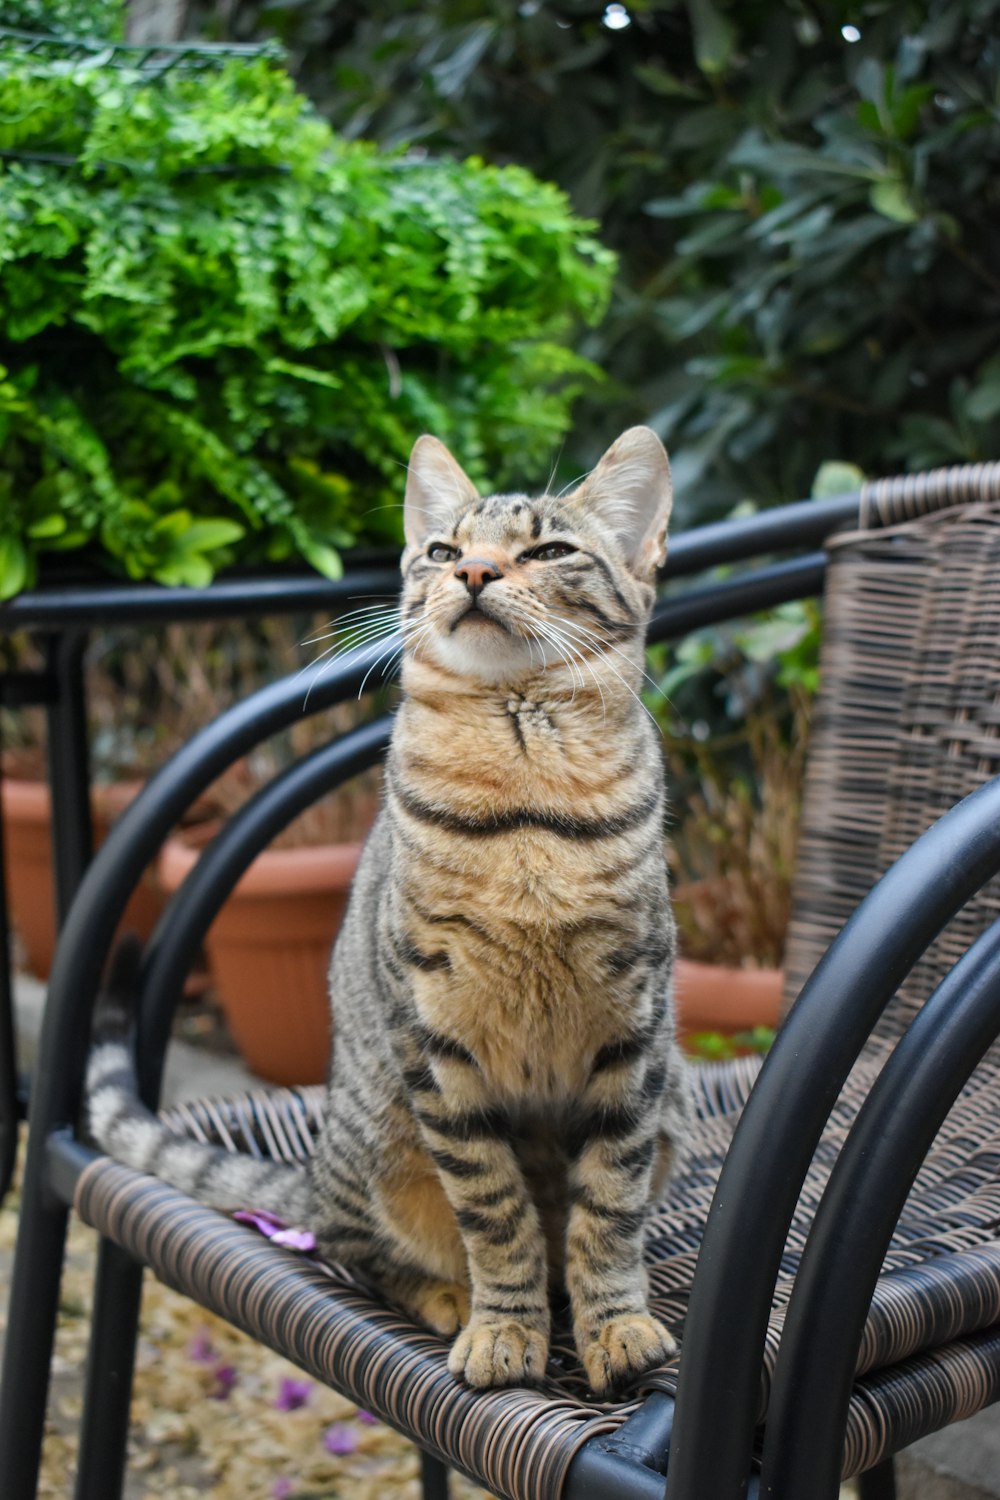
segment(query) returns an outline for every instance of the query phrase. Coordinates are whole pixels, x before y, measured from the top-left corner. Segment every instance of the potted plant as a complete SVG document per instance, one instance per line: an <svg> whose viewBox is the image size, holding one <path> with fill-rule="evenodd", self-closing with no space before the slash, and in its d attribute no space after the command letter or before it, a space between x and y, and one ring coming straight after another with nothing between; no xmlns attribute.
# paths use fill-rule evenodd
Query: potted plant
<svg viewBox="0 0 1000 1500"><path fill-rule="evenodd" d="M214 922L205 942L205 962L230 1038L255 1073L279 1083L319 1082L325 1074L330 1038L326 975L330 954L360 850L377 809L379 772L373 769L306 811L256 859ZM149 662L155 669L156 697L174 735L185 739L229 704L242 701L266 682L298 669L305 705L312 671L322 669L315 639L330 636L330 621L298 615L270 617L249 622L168 628ZM302 719L243 758L207 789L197 820L176 830L164 847L157 865L158 884L169 894L178 888L221 823L286 766L381 710L381 693L374 704L350 702ZM349 643L353 636L334 630L332 639Z"/></svg>
<svg viewBox="0 0 1000 1500"><path fill-rule="evenodd" d="M646 698L662 723L673 812L668 844L680 945L676 982L679 1033L684 1044L701 1055L722 1056L736 1050L761 1050L779 1021L783 987L782 960L790 907L810 709L817 682L819 615L816 605L797 603L745 624L700 632L683 642L672 664L658 647L650 655L661 689Z"/></svg>
<svg viewBox="0 0 1000 1500"><path fill-rule="evenodd" d="M206 947L211 976L231 1036L253 1070L276 1081L314 1082L323 1076L329 1043L326 967L358 855L377 808L379 772L370 772L301 816L255 863L211 931ZM278 616L255 621L160 627L96 634L86 659L87 700L94 780L92 798L97 841L155 769L218 713L282 673L303 669L303 699L308 691L311 638L324 632L327 623L301 616ZM55 934L48 786L44 778L44 722L40 709L2 712L4 744L2 790L9 890L13 920L28 967L41 979L48 975ZM348 704L301 721L248 756L209 789L177 829L124 914L121 926L149 936L169 894L179 885L220 823L287 763L371 715L371 708ZM6 645L12 665L38 665L32 644L23 637Z"/></svg>
<svg viewBox="0 0 1000 1500"><path fill-rule="evenodd" d="M9 907L23 962L38 979L49 977L56 936L50 790L46 775L46 732L43 712L37 708L0 710L0 737L5 748L0 763L0 805L2 812ZM99 635L88 654L86 677L92 746L91 819L95 847L102 843L110 828L141 789L152 766L151 741L161 740L159 759L165 758L173 744L163 743L166 727L144 718L135 693L127 693L121 699L101 667L101 658L109 653L108 639ZM148 937L164 905L153 871L149 869L131 898L121 923ZM2 659L12 668L38 669L42 662L36 646L22 634L1 642Z"/></svg>
<svg viewBox="0 0 1000 1500"><path fill-rule="evenodd" d="M230 661L258 650L247 633L217 626L171 627L95 632L86 651L84 671L90 753L92 828L95 848L158 767L243 686L248 677L245 661L236 672L236 684L217 669L219 655ZM29 971L42 980L49 977L56 935L50 791L46 775L46 723L41 708L0 709L0 786L9 905L22 956ZM151 865L128 904L120 925L148 938L164 908L163 892ZM11 669L38 670L43 663L37 645L22 633L0 639L0 661ZM202 799L189 813L187 822L210 817L212 804ZM262 664L253 680L255 687L267 679Z"/></svg>
<svg viewBox="0 0 1000 1500"><path fill-rule="evenodd" d="M317 1083L325 1079L330 1045L330 1012L327 977L331 948L341 922L364 839L377 812L380 773L373 769L300 815L250 866L213 922L205 941L207 964L233 1040L251 1071L282 1085ZM371 716L371 709L350 703L300 722L287 735L265 744L215 783L211 797L220 816L233 812L289 761ZM193 869L205 844L220 825L218 821L175 834L164 846L157 869L163 889L173 892Z"/></svg>
<svg viewBox="0 0 1000 1500"><path fill-rule="evenodd" d="M48 978L54 953L56 930L51 823L51 795L39 746L6 752L0 770L0 788L10 915L29 971L40 979ZM142 779L131 778L91 784L91 816L95 847L103 841L112 825L143 786ZM146 937L151 933L162 908L162 896L150 870L131 896L121 923Z"/></svg>

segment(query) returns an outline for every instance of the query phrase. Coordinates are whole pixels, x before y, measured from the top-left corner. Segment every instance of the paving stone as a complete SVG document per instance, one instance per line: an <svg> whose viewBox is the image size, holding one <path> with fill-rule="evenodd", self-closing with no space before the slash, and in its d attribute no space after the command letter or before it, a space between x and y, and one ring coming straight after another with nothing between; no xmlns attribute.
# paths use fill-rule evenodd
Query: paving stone
<svg viewBox="0 0 1000 1500"><path fill-rule="evenodd" d="M918 1442L897 1458L897 1500L996 1500L1000 1495L1000 1406L993 1406L960 1423L955 1424Z"/></svg>

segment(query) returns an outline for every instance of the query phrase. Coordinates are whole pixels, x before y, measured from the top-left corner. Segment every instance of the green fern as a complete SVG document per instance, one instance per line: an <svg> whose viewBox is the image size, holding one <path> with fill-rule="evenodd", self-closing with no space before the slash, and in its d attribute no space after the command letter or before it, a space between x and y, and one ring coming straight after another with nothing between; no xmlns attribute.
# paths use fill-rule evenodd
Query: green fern
<svg viewBox="0 0 1000 1500"><path fill-rule="evenodd" d="M0 417L10 433L0 463L0 598L32 583L43 554L76 546L125 576L200 585L221 566L303 560L331 577L340 573L340 551L358 542L397 539L400 468L417 433L432 429L452 445L475 478L497 484L545 478L567 427L573 396L598 373L567 346L578 327L603 315L615 263L559 191L519 169L390 155L334 136L271 58L232 59L204 72L173 70L156 79L93 58L69 63L29 57L0 35L0 268L5 294L0 312L0 353L9 374L0 394Z"/></svg>

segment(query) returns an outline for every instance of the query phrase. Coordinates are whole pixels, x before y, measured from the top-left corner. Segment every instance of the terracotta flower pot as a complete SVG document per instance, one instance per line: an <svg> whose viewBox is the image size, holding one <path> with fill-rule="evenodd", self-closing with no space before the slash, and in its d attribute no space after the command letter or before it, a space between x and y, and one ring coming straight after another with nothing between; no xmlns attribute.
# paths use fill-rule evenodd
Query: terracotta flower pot
<svg viewBox="0 0 1000 1500"><path fill-rule="evenodd" d="M318 1083L325 1080L330 1044L327 974L332 943L340 925L362 847L361 843L266 851L254 861L211 926L205 944L208 961L234 1041L248 1066L261 1077L282 1085ZM166 891L174 891L194 865L200 852L190 838L174 837L165 844L159 864L159 877Z"/></svg>
<svg viewBox="0 0 1000 1500"><path fill-rule="evenodd" d="M51 796L47 783L5 775L0 780L2 803L8 892L11 918L23 945L29 968L40 980L49 977L55 944L56 928L51 826ZM104 840L112 823L141 790L144 782L138 780L94 786L91 791L91 808L95 846ZM163 907L163 896L152 869L148 871L128 904L120 926L137 932L144 938L150 935Z"/></svg>
<svg viewBox="0 0 1000 1500"><path fill-rule="evenodd" d="M681 1041L703 1032L735 1033L753 1030L755 1026L776 1027L780 1016L783 978L782 970L773 969L735 969L682 959L677 960L675 979L679 1037Z"/></svg>

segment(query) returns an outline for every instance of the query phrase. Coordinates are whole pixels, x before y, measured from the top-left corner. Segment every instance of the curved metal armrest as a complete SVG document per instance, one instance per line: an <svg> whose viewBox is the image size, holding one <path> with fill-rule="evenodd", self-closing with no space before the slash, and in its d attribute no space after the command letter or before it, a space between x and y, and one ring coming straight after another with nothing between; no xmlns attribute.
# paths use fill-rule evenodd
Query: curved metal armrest
<svg viewBox="0 0 1000 1500"><path fill-rule="evenodd" d="M389 741L391 718L387 715L344 734L294 764L264 787L235 814L211 842L170 902L151 940L143 965L137 1056L140 1094L150 1108L157 1106L164 1058L172 1019L191 960L219 910L252 860L306 807L379 760Z"/></svg>
<svg viewBox="0 0 1000 1500"><path fill-rule="evenodd" d="M350 651L313 687L304 710L302 677L294 674L262 689L201 730L163 766L124 813L88 867L61 932L52 969L32 1095L31 1118L47 1130L73 1124L79 1110L92 1013L108 949L130 893L170 831L190 804L231 762L263 740L308 713L314 713L355 695L365 684L387 643ZM66 1067L66 1059L76 1059L78 1065Z"/></svg>
<svg viewBox="0 0 1000 1500"><path fill-rule="evenodd" d="M865 1319L893 1231L924 1158L956 1098L1000 1031L1000 920L973 944L926 1002L887 1061L863 1105L833 1171L813 1223L788 1308L772 1386L763 1457L762 1491L776 1500L808 1493L816 1500L834 1500L838 1492L848 1406Z"/></svg>
<svg viewBox="0 0 1000 1500"><path fill-rule="evenodd" d="M1000 778L993 779L949 811L898 860L851 916L802 991L763 1067L736 1131L712 1203L694 1279L682 1355L667 1488L668 1500L736 1500L745 1493L756 1417L759 1378L769 1309L784 1243L805 1174L833 1104L880 1013L920 954L965 901L1000 869Z"/></svg>

